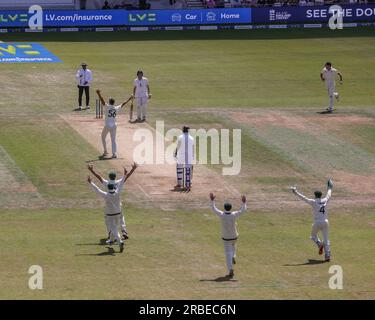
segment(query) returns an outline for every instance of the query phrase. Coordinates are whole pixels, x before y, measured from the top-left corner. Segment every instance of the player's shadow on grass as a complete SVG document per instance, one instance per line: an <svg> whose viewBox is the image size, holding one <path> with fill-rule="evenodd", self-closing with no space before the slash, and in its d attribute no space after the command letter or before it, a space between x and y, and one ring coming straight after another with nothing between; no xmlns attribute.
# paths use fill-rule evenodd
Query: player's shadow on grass
<svg viewBox="0 0 375 320"><path fill-rule="evenodd" d="M107 239L105 238L102 239L101 240L100 238L99 243L91 243L75 244L78 246L83 246L98 245L106 245L107 243L106 244Z"/></svg>
<svg viewBox="0 0 375 320"><path fill-rule="evenodd" d="M100 161L116 160L124 160L124 158L116 157L118 158L104 157L98 156L98 158L94 159L87 160L84 162L89 163Z"/></svg>
<svg viewBox="0 0 375 320"><path fill-rule="evenodd" d="M236 282L237 280L232 278L228 276L220 276L222 277L218 277L213 279L201 279L200 282Z"/></svg>
<svg viewBox="0 0 375 320"><path fill-rule="evenodd" d="M107 247L107 251L101 252L102 253L92 254L79 254L76 256L115 256L116 254L115 255L115 250L111 247Z"/></svg>
<svg viewBox="0 0 375 320"><path fill-rule="evenodd" d="M286 264L282 266L299 266L310 265L314 265L323 264L327 262L323 260L308 259L308 261L304 263L296 264Z"/></svg>

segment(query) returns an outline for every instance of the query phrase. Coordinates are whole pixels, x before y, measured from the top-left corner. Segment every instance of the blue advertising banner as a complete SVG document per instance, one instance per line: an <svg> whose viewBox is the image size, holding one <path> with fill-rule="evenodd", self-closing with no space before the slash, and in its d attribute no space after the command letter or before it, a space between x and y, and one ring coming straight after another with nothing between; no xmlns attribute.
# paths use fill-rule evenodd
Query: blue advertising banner
<svg viewBox="0 0 375 320"><path fill-rule="evenodd" d="M131 25L193 25L198 24L202 25L207 24L224 24L247 23L251 23L251 9L247 8L239 8L235 9L234 9L188 10L161 10L139 11L128 11L128 24Z"/></svg>
<svg viewBox="0 0 375 320"><path fill-rule="evenodd" d="M106 26L127 25L127 10L43 10L42 16L43 18L43 27L63 27L86 26ZM38 14L32 13L28 13L27 11L13 10L9 10L5 11L0 11L0 27L27 27L30 20Z"/></svg>
<svg viewBox="0 0 375 320"><path fill-rule="evenodd" d="M329 10L330 6L285 6L281 7L255 8L252 9L252 23L288 23L301 22L305 23L328 22L329 18L334 14ZM343 22L368 21L375 21L375 4L370 4L364 5L342 5L342 10L340 13L343 17Z"/></svg>
<svg viewBox="0 0 375 320"><path fill-rule="evenodd" d="M237 9L223 9L201 10L154 10L138 11L116 10L44 10L41 16L43 19L43 27L70 27L93 26L118 26L169 25L219 24L251 23L251 9L245 8L239 8ZM36 14L25 11L11 10L6 11L0 11L0 28L9 27L27 27L30 19L35 20Z"/></svg>
<svg viewBox="0 0 375 320"><path fill-rule="evenodd" d="M0 45L0 63L29 63L58 62L62 62L59 58L55 56L41 45L36 43L6 43L2 42Z"/></svg>

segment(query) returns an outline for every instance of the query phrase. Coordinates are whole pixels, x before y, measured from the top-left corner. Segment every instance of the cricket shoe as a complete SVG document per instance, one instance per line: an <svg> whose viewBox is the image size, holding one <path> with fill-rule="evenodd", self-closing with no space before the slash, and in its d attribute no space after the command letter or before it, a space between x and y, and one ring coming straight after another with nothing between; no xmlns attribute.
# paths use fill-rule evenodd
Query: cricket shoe
<svg viewBox="0 0 375 320"><path fill-rule="evenodd" d="M128 240L129 238L127 234L125 233L123 233L122 238L124 240Z"/></svg>
<svg viewBox="0 0 375 320"><path fill-rule="evenodd" d="M90 106L86 106L86 109L90 109Z"/></svg>
<svg viewBox="0 0 375 320"><path fill-rule="evenodd" d="M228 275L228 278L233 279L234 277L234 273L233 269L231 269Z"/></svg>
<svg viewBox="0 0 375 320"><path fill-rule="evenodd" d="M124 242L121 242L119 246L120 248L120 252L121 254L124 250Z"/></svg>
<svg viewBox="0 0 375 320"><path fill-rule="evenodd" d="M104 158L105 157L108 155L108 152L102 152L104 153L100 156Z"/></svg>
<svg viewBox="0 0 375 320"><path fill-rule="evenodd" d="M330 113L334 112L333 111L333 109L327 108L326 111Z"/></svg>
<svg viewBox="0 0 375 320"><path fill-rule="evenodd" d="M323 254L324 246L322 243L320 246L319 244L319 255L322 255Z"/></svg>
<svg viewBox="0 0 375 320"><path fill-rule="evenodd" d="M326 255L325 257L325 261L328 262L330 262L331 258L330 259L330 255Z"/></svg>
<svg viewBox="0 0 375 320"><path fill-rule="evenodd" d="M109 240L106 240L106 244L108 245L112 245L114 243L111 239L107 239Z"/></svg>
<svg viewBox="0 0 375 320"><path fill-rule="evenodd" d="M114 154L112 156L113 159L117 158L117 156L118 155Z"/></svg>

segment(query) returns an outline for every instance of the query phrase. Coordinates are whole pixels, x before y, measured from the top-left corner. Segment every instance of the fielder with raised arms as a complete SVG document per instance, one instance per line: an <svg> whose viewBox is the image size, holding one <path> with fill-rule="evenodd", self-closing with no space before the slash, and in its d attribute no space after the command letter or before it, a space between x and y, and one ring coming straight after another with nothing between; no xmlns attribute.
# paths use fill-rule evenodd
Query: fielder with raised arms
<svg viewBox="0 0 375 320"><path fill-rule="evenodd" d="M119 235L118 228L120 225L120 219L122 207L120 196L126 177L126 170L124 167L124 174L118 185L117 190L113 183L108 184L108 193L102 190L92 182L91 176L88 176L87 181L91 185L95 192L103 198L105 202L105 209L106 219L108 219L109 228L111 232L111 234L116 240L120 248L120 252L123 252L124 247L124 243Z"/></svg>
<svg viewBox="0 0 375 320"><path fill-rule="evenodd" d="M104 99L99 89L97 89L96 92L102 104L105 108L104 112L105 116L105 125L103 128L101 136L102 140L103 150L103 154L101 157L105 157L108 155L106 142L106 138L109 132L111 137L112 147L112 158L117 158L116 130L117 128L116 117L119 110L123 107L133 98L131 97L120 105L115 106L115 101L113 98L109 98L109 103L107 104Z"/></svg>
<svg viewBox="0 0 375 320"><path fill-rule="evenodd" d="M103 185L107 187L108 190L108 184L114 184L115 188L116 189L117 189L122 178L120 179L116 179L116 172L114 171L110 171L108 175L109 176L109 180L103 178L100 174L95 171L93 165L88 165L88 169ZM129 238L126 226L125 218L123 213L121 213L120 218L120 222L123 240L127 240ZM114 239L111 236L111 232L109 222L107 217L105 214L105 223L107 228L108 236L106 243L108 244L112 244ZM126 182L129 177L133 174L137 167L137 163L134 163L129 173L127 173L127 171L124 167L124 173L126 174L125 181Z"/></svg>
<svg viewBox="0 0 375 320"><path fill-rule="evenodd" d="M323 248L325 252L325 261L329 262L331 258L330 246L329 235L329 228L328 213L327 206L332 194L333 183L331 179L327 181L328 190L326 196L322 199L322 191L314 191L315 199L311 199L298 192L295 186L291 187L292 192L299 198L307 203L312 206L312 209L314 218L314 222L312 226L311 237L314 243L318 246L319 250L319 255L323 255ZM323 233L323 241L322 243L318 235L319 230Z"/></svg>
<svg viewBox="0 0 375 320"><path fill-rule="evenodd" d="M222 240L223 240L226 259L226 263L228 271L227 277L233 278L234 276L233 264L236 264L236 244L239 234L237 230L237 226L236 219L246 211L247 207L246 198L244 195L241 197L242 205L239 211L231 212L232 206L230 203L224 203L224 211L218 210L216 206L214 201L216 197L213 193L210 193L211 207L212 211L220 218L221 222L221 228Z"/></svg>
<svg viewBox="0 0 375 320"><path fill-rule="evenodd" d="M335 81L337 76L339 76L340 82L341 85L343 82L343 78L341 73L336 69L332 67L332 63L330 62L326 62L325 66L321 72L320 75L321 80L326 83L327 91L328 89L329 102L329 106L327 109L328 112L332 113L334 109L333 102L335 97L339 101L339 93L335 91Z"/></svg>

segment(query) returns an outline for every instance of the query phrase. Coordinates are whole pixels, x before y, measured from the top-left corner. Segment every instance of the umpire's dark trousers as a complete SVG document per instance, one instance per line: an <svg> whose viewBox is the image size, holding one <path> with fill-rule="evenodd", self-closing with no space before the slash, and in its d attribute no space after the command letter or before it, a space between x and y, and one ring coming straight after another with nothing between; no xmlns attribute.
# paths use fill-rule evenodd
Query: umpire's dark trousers
<svg viewBox="0 0 375 320"><path fill-rule="evenodd" d="M89 106L90 95L89 94L89 86L79 86L78 84L79 94L78 100L79 106L82 106L82 100L83 92L85 92L86 102L86 106Z"/></svg>

